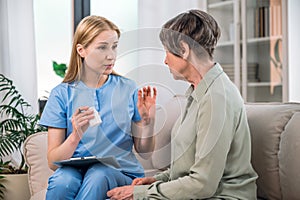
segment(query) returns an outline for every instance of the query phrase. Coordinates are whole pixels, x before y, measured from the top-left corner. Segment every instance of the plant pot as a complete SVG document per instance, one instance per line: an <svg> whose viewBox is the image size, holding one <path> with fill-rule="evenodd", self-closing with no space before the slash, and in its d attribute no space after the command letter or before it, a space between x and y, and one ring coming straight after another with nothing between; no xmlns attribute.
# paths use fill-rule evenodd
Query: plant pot
<svg viewBox="0 0 300 200"><path fill-rule="evenodd" d="M4 200L29 200L30 198L30 194L28 182L28 175L26 174L3 174L1 175L5 177L3 180L3 185L5 186L4 193Z"/></svg>
<svg viewBox="0 0 300 200"><path fill-rule="evenodd" d="M39 115L41 118L42 113L47 102L47 101L46 97L41 97L43 98L38 99L39 111Z"/></svg>

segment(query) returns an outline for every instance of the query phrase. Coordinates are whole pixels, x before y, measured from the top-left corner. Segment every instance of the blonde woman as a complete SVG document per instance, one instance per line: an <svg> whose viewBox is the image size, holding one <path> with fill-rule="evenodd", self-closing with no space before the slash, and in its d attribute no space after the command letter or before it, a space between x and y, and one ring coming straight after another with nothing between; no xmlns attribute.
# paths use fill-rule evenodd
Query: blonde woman
<svg viewBox="0 0 300 200"><path fill-rule="evenodd" d="M48 166L56 172L49 178L46 199L81 199L102 200L107 198L106 192L115 187L130 184L134 178L144 176L143 169L132 151L133 146L138 153L145 157L151 155L155 143L153 135L156 95L156 89L148 86L138 90L134 81L116 74L113 69L116 59L118 43L120 32L117 26L105 18L98 16L88 16L79 23L74 36L71 56L67 73L62 83L55 87L51 92L40 121L41 125L48 127ZM55 162L76 157L85 157L88 156L106 157L114 156L120 165L120 169L100 163L77 166L63 166L58 168L54 163ZM93 123L95 119L95 112L99 122Z"/></svg>

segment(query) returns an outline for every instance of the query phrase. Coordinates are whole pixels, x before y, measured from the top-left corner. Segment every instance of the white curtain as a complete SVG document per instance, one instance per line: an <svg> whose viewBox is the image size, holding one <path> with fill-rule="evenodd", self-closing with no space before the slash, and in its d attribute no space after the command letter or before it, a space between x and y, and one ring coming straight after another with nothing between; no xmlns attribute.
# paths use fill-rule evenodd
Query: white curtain
<svg viewBox="0 0 300 200"><path fill-rule="evenodd" d="M33 4L33 0L0 0L0 73L13 80L14 84L23 97L27 101L32 105L32 109L27 112L38 113L37 90L37 80L35 46Z"/></svg>

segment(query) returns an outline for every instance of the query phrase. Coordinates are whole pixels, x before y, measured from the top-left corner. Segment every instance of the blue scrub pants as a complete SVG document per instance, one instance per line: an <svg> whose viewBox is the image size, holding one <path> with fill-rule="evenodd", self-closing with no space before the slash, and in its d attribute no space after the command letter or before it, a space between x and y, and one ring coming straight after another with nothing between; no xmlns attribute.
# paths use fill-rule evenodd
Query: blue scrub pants
<svg viewBox="0 0 300 200"><path fill-rule="evenodd" d="M104 200L107 198L106 194L109 190L119 186L130 185L132 181L132 178L113 168L104 165L99 163L90 166L85 169L81 168L77 168L65 166L57 169L54 173L49 179L48 183L48 187L46 195L46 200L90 200Z"/></svg>

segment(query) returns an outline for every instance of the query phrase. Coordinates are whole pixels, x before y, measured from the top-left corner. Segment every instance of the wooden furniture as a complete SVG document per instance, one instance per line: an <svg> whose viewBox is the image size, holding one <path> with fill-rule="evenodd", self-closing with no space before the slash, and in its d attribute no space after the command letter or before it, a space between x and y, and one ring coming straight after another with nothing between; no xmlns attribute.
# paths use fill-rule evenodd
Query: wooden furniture
<svg viewBox="0 0 300 200"><path fill-rule="evenodd" d="M246 102L282 102L288 100L287 87L287 34L286 30L287 2L282 0L206 0L204 6L207 12L211 14L218 22L222 32L220 40L215 52L215 60L219 62L225 71L240 90L243 97Z"/></svg>

